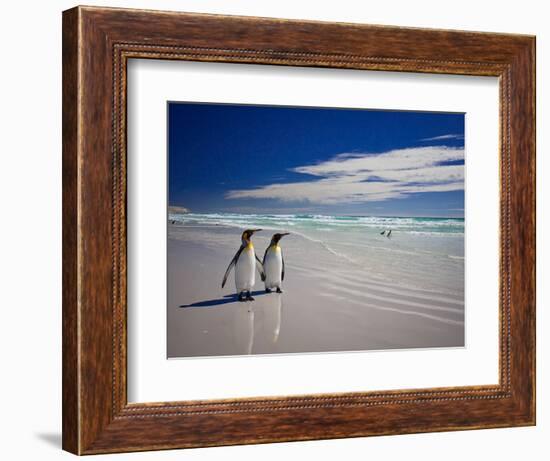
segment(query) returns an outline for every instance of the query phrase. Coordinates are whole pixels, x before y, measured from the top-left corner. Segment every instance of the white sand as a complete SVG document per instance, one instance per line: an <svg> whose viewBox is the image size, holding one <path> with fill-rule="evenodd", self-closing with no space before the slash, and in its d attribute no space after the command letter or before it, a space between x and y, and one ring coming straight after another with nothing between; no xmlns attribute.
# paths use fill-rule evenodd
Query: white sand
<svg viewBox="0 0 550 461"><path fill-rule="evenodd" d="M216 226L186 226L177 224L169 226L168 255L168 357L217 356L255 354L345 351L464 346L464 332L463 268L460 262L455 265L463 270L435 267L431 273L428 259L417 279L430 278L429 283L412 283L410 279L401 284L385 279L382 271L372 275L368 264L356 263L322 244L295 234L285 237L281 243L285 255L286 273L282 294L265 294L258 275L255 287L255 302L236 302L233 274L229 279L225 289L221 290L221 280L228 264L240 244L240 231L234 227ZM254 236L253 240L260 260L273 232L265 231ZM389 251L379 265L390 268L403 265L402 255L393 256ZM437 278L443 279L442 286L453 282L456 276L457 291L437 289Z"/></svg>

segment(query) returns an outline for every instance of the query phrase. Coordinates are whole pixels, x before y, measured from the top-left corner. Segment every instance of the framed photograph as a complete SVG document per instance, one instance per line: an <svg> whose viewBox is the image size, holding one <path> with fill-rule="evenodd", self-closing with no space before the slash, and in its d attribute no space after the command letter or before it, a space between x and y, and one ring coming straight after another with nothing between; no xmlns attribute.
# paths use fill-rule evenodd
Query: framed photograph
<svg viewBox="0 0 550 461"><path fill-rule="evenodd" d="M530 36L88 7L79 7L63 12L63 449L78 454L86 454L533 425L535 416L535 38Z"/></svg>

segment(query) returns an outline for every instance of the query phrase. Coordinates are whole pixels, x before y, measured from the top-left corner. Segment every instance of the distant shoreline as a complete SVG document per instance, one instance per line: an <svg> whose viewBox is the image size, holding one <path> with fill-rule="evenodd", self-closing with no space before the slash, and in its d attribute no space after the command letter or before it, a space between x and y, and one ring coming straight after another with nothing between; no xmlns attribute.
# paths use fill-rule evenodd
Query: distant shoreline
<svg viewBox="0 0 550 461"><path fill-rule="evenodd" d="M190 210L188 208L180 206L170 205L168 207L168 213L178 213L185 214L190 213Z"/></svg>

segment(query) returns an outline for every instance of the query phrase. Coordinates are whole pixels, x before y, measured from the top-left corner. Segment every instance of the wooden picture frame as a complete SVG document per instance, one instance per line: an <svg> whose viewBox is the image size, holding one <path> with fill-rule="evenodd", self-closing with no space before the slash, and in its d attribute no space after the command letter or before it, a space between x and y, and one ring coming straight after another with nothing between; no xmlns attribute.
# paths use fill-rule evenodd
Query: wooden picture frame
<svg viewBox="0 0 550 461"><path fill-rule="evenodd" d="M535 425L535 37L528 36L346 24L87 7L79 7L63 12L63 449L76 454L85 454L317 439ZM500 83L500 316L499 385L260 398L128 404L126 393L126 62L132 58L207 61L469 75L497 76Z"/></svg>

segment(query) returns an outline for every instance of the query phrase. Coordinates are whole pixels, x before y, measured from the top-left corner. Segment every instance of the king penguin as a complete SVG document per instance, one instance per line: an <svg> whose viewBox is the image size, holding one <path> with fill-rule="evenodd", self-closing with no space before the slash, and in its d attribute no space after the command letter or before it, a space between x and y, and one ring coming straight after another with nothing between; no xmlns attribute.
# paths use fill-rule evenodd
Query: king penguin
<svg viewBox="0 0 550 461"><path fill-rule="evenodd" d="M272 236L271 242L264 254L263 263L265 274L265 291L269 293L274 289L276 289L277 293L282 293L281 285L285 274L285 267L283 254L279 242L282 237L290 233L277 233Z"/></svg>
<svg viewBox="0 0 550 461"><path fill-rule="evenodd" d="M239 301L253 301L254 299L250 293L255 283L255 271L258 270L263 280L264 276L263 267L261 262L255 253L254 247L251 241L251 236L255 233L263 229L249 229L242 232L242 242L240 247L230 263L225 273L222 283L223 288L232 269L235 265L235 283Z"/></svg>

